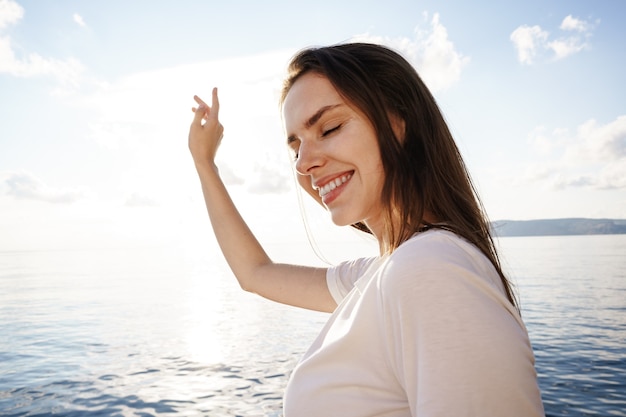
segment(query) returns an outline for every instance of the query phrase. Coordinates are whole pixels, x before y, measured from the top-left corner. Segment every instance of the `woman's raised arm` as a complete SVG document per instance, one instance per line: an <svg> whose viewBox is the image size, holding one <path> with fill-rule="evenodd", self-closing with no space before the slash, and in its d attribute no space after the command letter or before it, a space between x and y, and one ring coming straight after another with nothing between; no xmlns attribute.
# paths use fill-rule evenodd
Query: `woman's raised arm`
<svg viewBox="0 0 626 417"><path fill-rule="evenodd" d="M266 298L282 303L318 311L331 312L335 309L336 304L329 291L326 282L326 269L275 263L268 256L239 213L219 175L218 169L215 163L215 156L223 135L224 128L219 121L219 102L216 88L212 91L212 103L210 107L198 97L194 95L194 99L198 104L189 132L189 147L199 176L208 213L214 232L223 254L240 285L244 290L258 294Z"/></svg>

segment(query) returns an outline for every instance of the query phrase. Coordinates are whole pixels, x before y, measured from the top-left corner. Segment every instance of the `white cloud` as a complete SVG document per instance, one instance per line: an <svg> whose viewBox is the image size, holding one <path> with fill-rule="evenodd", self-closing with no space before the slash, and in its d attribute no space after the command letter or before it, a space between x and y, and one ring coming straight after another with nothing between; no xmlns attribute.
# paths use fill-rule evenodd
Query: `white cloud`
<svg viewBox="0 0 626 417"><path fill-rule="evenodd" d="M545 126L539 126L532 131L528 136L528 140L534 151L538 153L542 156L548 156L563 146L568 141L568 129L560 128L555 129L551 132L547 132Z"/></svg>
<svg viewBox="0 0 626 417"><path fill-rule="evenodd" d="M72 203L87 197L87 193L84 189L70 188L57 188L49 186L43 181L30 173L24 172L18 173L9 173L3 181L4 187L7 187L6 194L15 198L21 199L41 201L50 203L67 204Z"/></svg>
<svg viewBox="0 0 626 417"><path fill-rule="evenodd" d="M220 164L220 176L224 182L226 184L230 186L241 185L245 183L245 180L240 177L231 169L229 164Z"/></svg>
<svg viewBox="0 0 626 417"><path fill-rule="evenodd" d="M616 120L605 125L598 125L597 121L593 120L589 120L580 126L577 131L576 140L573 145L567 149L566 157L573 163L584 162L611 162L626 159L626 115L618 117Z"/></svg>
<svg viewBox="0 0 626 417"><path fill-rule="evenodd" d="M538 60L550 59L559 60L584 50L590 46L589 40L591 37L594 24L568 15L563 20L559 28L564 34L555 39L551 39L550 33L537 25L532 26L524 25L518 27L511 33L510 38L517 52L518 59L520 63L529 65L533 64Z"/></svg>
<svg viewBox="0 0 626 417"><path fill-rule="evenodd" d="M0 30L18 22L22 18L24 14L24 9L20 5L15 2L11 0L0 0Z"/></svg>
<svg viewBox="0 0 626 417"><path fill-rule="evenodd" d="M547 39L548 39L549 33L543 30L538 26L528 26L524 25L519 27L511 34L510 38L517 50L519 61L524 64L532 64L534 59L539 51L543 48Z"/></svg>
<svg viewBox="0 0 626 417"><path fill-rule="evenodd" d="M586 187L596 189L626 189L626 114L618 117L613 121L602 125L594 120L590 120L580 125L574 134L565 129L556 129L550 133L546 133L544 128L539 128L532 132L529 138L538 154L539 161L529 168L522 178L525 182L542 183L550 188L557 189L572 187Z"/></svg>
<svg viewBox="0 0 626 417"><path fill-rule="evenodd" d="M127 207L154 207L158 206L157 201L151 197L137 192L133 192L126 200L125 205Z"/></svg>
<svg viewBox="0 0 626 417"><path fill-rule="evenodd" d="M588 46L586 43L582 42L578 39L574 38L562 38L548 43L546 46L554 52L554 59L558 60L574 54L583 50Z"/></svg>
<svg viewBox="0 0 626 417"><path fill-rule="evenodd" d="M254 174L248 187L248 191L255 194L278 194L292 191L293 177L289 175L289 168L286 164L282 164L277 155L267 155L263 160L273 161L273 163L257 163L254 170Z"/></svg>
<svg viewBox="0 0 626 417"><path fill-rule="evenodd" d="M72 16L74 22L80 26L81 27L85 27L87 26L82 16L77 13L74 13Z"/></svg>
<svg viewBox="0 0 626 417"><path fill-rule="evenodd" d="M356 36L351 40L356 41L367 41L388 46L402 53L415 67L424 81L432 91L440 91L448 88L460 79L461 71L469 62L470 58L463 55L455 49L453 42L449 40L446 27L440 23L439 14L435 13L430 20L428 29L423 29L418 26L415 30L415 39L410 39L405 37L393 38L374 36L367 34ZM428 18L427 13L424 18Z"/></svg>
<svg viewBox="0 0 626 417"><path fill-rule="evenodd" d="M18 77L52 76L65 85L75 87L84 70L83 66L78 59L72 58L64 59L46 58L34 52L28 53L22 57L16 56L10 36L0 36L0 74L4 73ZM4 29L10 25L18 23L24 15L24 11L18 4L11 0L0 0L0 30Z"/></svg>
<svg viewBox="0 0 626 417"><path fill-rule="evenodd" d="M572 31L585 32L589 30L590 26L588 22L575 18L570 15L566 16L560 25L560 29L565 31L568 30Z"/></svg>
<svg viewBox="0 0 626 417"><path fill-rule="evenodd" d="M52 58L45 58L36 53L30 53L27 57L21 59L16 57L12 48L11 42L8 37L0 37L0 73L6 73L18 77L31 77L48 75L54 77L65 85L72 86L76 86L79 78L84 69L83 65L76 59L72 58L65 60L60 60Z"/></svg>

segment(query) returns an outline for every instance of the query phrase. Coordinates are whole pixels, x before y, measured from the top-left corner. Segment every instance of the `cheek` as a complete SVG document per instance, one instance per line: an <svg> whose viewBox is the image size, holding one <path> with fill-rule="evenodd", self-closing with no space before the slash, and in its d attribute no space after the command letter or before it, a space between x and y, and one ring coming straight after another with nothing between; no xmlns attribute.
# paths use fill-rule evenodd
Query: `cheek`
<svg viewBox="0 0 626 417"><path fill-rule="evenodd" d="M368 179L369 182L377 184L381 184L384 182L385 174L384 167L377 148L376 149L372 149L370 153L363 158L363 168L364 174Z"/></svg>
<svg viewBox="0 0 626 417"><path fill-rule="evenodd" d="M371 167L370 171L366 174L364 179L367 183L368 193L373 200L378 201L380 200L384 186L385 180L385 173L381 160L372 160L370 166Z"/></svg>

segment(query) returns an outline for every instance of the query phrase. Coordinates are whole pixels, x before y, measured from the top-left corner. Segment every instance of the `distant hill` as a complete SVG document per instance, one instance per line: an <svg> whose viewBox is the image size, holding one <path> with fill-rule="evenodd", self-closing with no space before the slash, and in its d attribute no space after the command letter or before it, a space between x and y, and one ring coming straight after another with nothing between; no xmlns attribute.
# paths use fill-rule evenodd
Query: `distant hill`
<svg viewBox="0 0 626 417"><path fill-rule="evenodd" d="M577 218L565 218L563 219L552 219L530 220L525 221L503 220L492 222L492 229L495 235L500 237L515 236L539 236L562 235L586 235L609 234L626 234L626 219L599 219Z"/></svg>

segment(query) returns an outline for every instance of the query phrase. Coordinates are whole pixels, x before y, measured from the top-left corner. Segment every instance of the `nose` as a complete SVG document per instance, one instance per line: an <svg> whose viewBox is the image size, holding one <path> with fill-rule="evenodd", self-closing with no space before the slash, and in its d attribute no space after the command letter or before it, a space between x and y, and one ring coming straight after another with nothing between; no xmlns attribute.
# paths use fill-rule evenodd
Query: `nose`
<svg viewBox="0 0 626 417"><path fill-rule="evenodd" d="M301 175L311 175L314 169L323 165L324 161L323 154L319 146L314 143L307 141L302 141L298 150L298 157L295 166L296 171Z"/></svg>

